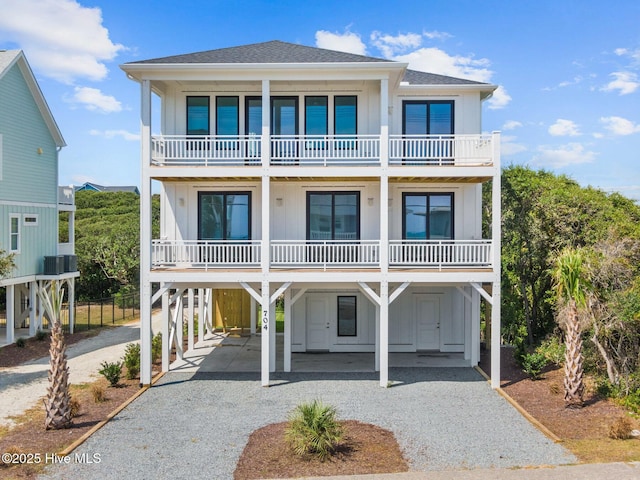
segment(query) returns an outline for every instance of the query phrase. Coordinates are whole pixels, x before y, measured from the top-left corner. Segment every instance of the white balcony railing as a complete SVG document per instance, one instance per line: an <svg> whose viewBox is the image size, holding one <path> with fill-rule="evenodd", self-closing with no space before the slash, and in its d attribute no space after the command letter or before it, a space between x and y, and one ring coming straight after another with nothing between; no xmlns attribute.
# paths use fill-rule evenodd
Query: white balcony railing
<svg viewBox="0 0 640 480"><path fill-rule="evenodd" d="M271 165L286 165L298 163L304 165L318 165L322 166L335 165L378 165L380 161L380 135L296 135L292 136L282 135L271 136Z"/></svg>
<svg viewBox="0 0 640 480"><path fill-rule="evenodd" d="M275 135L270 137L270 165L322 166L377 166L381 164L380 154L381 144L380 135ZM165 135L152 137L151 154L151 164L157 166L261 166L261 135L212 136ZM412 166L485 166L493 164L492 135L389 135L389 164Z"/></svg>
<svg viewBox="0 0 640 480"><path fill-rule="evenodd" d="M380 242L376 240L357 240L349 242L342 240L325 241L303 240L276 240L271 242L271 266L277 268L325 268L336 267L342 268L355 267L377 267L379 263L379 257Z"/></svg>
<svg viewBox="0 0 640 480"><path fill-rule="evenodd" d="M390 135L389 144L389 164L394 165L418 165L422 166L457 165L467 166L474 165L491 165L493 162L492 135Z"/></svg>
<svg viewBox="0 0 640 480"><path fill-rule="evenodd" d="M389 245L389 265L394 266L431 268L436 267L440 269L448 267L470 268L475 267L492 267L492 240L390 240Z"/></svg>
<svg viewBox="0 0 640 480"><path fill-rule="evenodd" d="M152 267L156 268L161 267L200 268L255 267L260 265L260 240L238 241L191 240L180 241L176 240L152 240Z"/></svg>

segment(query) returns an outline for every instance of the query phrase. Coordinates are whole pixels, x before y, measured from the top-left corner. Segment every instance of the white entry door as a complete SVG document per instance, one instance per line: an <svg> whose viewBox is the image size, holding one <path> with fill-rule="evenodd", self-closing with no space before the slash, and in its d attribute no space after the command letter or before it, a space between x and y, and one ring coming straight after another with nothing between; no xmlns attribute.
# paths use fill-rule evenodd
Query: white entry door
<svg viewBox="0 0 640 480"><path fill-rule="evenodd" d="M435 295L416 295L415 300L415 309L417 333L417 350L440 350L440 298Z"/></svg>
<svg viewBox="0 0 640 480"><path fill-rule="evenodd" d="M329 343L330 323L328 313L328 299L324 298L320 298L308 297L306 307L307 339L306 350L329 350Z"/></svg>

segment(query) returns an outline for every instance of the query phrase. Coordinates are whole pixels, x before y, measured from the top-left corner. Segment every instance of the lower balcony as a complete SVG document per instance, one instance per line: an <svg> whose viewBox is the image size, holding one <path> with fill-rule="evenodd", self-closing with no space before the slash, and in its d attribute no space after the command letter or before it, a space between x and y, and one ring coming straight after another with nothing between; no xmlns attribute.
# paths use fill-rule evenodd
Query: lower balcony
<svg viewBox="0 0 640 480"><path fill-rule="evenodd" d="M380 240L322 240L273 240L270 246L270 269L319 269L380 268ZM207 269L250 268L261 268L261 240L236 241L191 240L152 240L152 268ZM493 268L493 246L491 240L389 240L389 268L444 269Z"/></svg>

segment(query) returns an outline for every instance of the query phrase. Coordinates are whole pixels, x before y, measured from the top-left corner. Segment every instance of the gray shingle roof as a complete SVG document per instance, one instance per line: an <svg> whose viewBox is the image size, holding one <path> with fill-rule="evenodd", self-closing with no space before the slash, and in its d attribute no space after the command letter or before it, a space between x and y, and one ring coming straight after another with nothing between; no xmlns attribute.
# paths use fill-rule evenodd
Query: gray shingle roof
<svg viewBox="0 0 640 480"><path fill-rule="evenodd" d="M459 85L463 84L476 85L482 85L485 83L442 75L411 70L406 69L405 73L402 81L410 84L411 85Z"/></svg>
<svg viewBox="0 0 640 480"><path fill-rule="evenodd" d="M389 62L389 60L318 48L274 40L266 42L219 49L187 54L164 57L130 63L151 64L190 63L207 63L211 64L228 63L232 64L245 63L267 64L272 63L328 63L361 62Z"/></svg>

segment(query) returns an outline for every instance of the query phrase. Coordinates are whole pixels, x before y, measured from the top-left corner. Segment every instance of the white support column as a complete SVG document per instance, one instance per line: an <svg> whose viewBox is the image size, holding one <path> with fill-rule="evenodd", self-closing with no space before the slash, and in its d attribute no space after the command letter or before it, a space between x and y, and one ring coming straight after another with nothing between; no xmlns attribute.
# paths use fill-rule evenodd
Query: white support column
<svg viewBox="0 0 640 480"><path fill-rule="evenodd" d="M472 289L471 295L472 299L471 306L471 364L473 366L479 365L480 357L480 296L478 292Z"/></svg>
<svg viewBox="0 0 640 480"><path fill-rule="evenodd" d="M291 358L292 354L291 350L292 332L292 327L291 323L292 317L291 315L292 311L292 304L291 300L292 296L292 289L288 288L284 293L284 372L291 372Z"/></svg>
<svg viewBox="0 0 640 480"><path fill-rule="evenodd" d="M37 322L36 308L37 296L37 290L38 286L36 281L31 281L33 282L29 282L29 314L30 336L34 336L38 330L41 330L41 326ZM70 331L73 333L73 330Z"/></svg>
<svg viewBox="0 0 640 480"><path fill-rule="evenodd" d="M499 388L500 384L501 318L500 320L501 310L501 173L500 150L500 132L494 132L492 136L493 152L493 158L495 171L493 176L492 189L492 233L493 255L493 267L494 279L492 291L492 313L491 318L492 324L491 343L492 347L491 352L491 384L492 388Z"/></svg>
<svg viewBox="0 0 640 480"><path fill-rule="evenodd" d="M277 337L276 326L275 301L270 303L269 309L270 327L269 342L270 340L269 361L269 366L270 372L276 372L276 356L277 352L276 347L276 341Z"/></svg>
<svg viewBox="0 0 640 480"><path fill-rule="evenodd" d="M262 313L261 344L261 382L262 386L269 386L270 358L270 338L272 327L270 320L269 313L270 300L269 283L266 279L262 283L262 297L261 301Z"/></svg>
<svg viewBox="0 0 640 480"><path fill-rule="evenodd" d="M387 77L380 80L380 123L381 121L380 130L380 159L383 170L387 170L389 159L389 90L389 82Z"/></svg>
<svg viewBox="0 0 640 480"><path fill-rule="evenodd" d="M388 373L389 363L388 359L389 347L389 316L388 314L389 308L388 284L385 280L380 283L380 366L380 386L385 388L388 386L389 378Z"/></svg>
<svg viewBox="0 0 640 480"><path fill-rule="evenodd" d="M14 330L15 326L15 285L11 284L6 286L6 343L9 344L14 343L15 339L15 334Z"/></svg>
<svg viewBox="0 0 640 480"><path fill-rule="evenodd" d="M262 168L267 168L270 163L270 114L271 110L270 105L270 80L262 80L262 120L261 153Z"/></svg>
<svg viewBox="0 0 640 480"><path fill-rule="evenodd" d="M151 342L152 338L151 315L151 303L152 291L150 279L151 259L151 247L152 221L151 200L152 196L151 181L149 169L151 154L151 109L152 101L151 81L142 79L141 86L141 180L140 203L140 309L141 362L140 379L141 384L146 385L151 384Z"/></svg>
<svg viewBox="0 0 640 480"><path fill-rule="evenodd" d="M380 371L380 343L381 345L380 339L381 335L380 334L380 307L379 303L375 303L375 354L374 359L375 371L378 372Z"/></svg>
<svg viewBox="0 0 640 480"><path fill-rule="evenodd" d="M192 351L194 348L194 289L189 287L188 292L188 351Z"/></svg>
<svg viewBox="0 0 640 480"><path fill-rule="evenodd" d="M76 279L72 278L68 280L68 294L69 316L69 324L70 334L74 334L75 322L75 280Z"/></svg>
<svg viewBox="0 0 640 480"><path fill-rule="evenodd" d="M214 302L214 298L213 289L208 289L207 300L207 325L211 334L215 333L215 326L213 318Z"/></svg>
<svg viewBox="0 0 640 480"><path fill-rule="evenodd" d="M250 331L251 335L255 335L256 333L257 317L257 303L254 298L250 298Z"/></svg>
<svg viewBox="0 0 640 480"><path fill-rule="evenodd" d="M174 314L174 318L176 341L176 360L183 360L184 356L183 342L184 338L184 290L181 290L179 296L176 300L176 305Z"/></svg>
<svg viewBox="0 0 640 480"><path fill-rule="evenodd" d="M166 292L162 294L162 317L161 321L162 343L162 372L165 372L169 371L170 354L170 331L169 326L170 320L169 289Z"/></svg>
<svg viewBox="0 0 640 480"><path fill-rule="evenodd" d="M205 296L204 294L205 290L199 287L197 296L198 300L198 342L202 342L204 338L205 323L204 318L204 313L205 309L204 308Z"/></svg>

